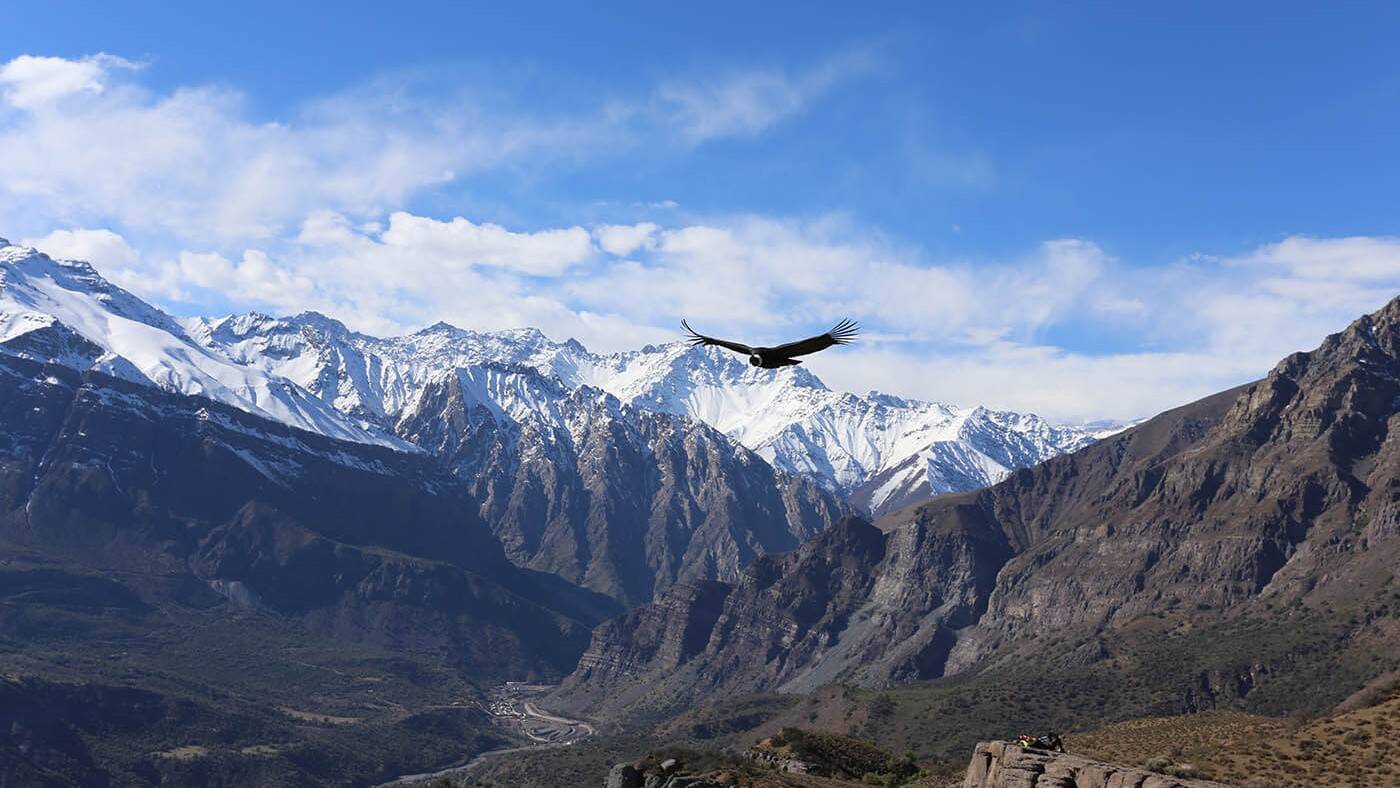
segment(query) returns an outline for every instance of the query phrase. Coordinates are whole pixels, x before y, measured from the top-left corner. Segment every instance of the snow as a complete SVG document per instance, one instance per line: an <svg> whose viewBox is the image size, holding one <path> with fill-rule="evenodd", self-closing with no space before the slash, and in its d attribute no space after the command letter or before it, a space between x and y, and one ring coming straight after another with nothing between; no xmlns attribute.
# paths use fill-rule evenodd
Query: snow
<svg viewBox="0 0 1400 788"><path fill-rule="evenodd" d="M61 327L106 351L96 359L81 359L70 355L46 360L80 368L90 368L153 385L171 392L208 397L260 416L341 439L400 446L403 442L362 430L341 413L289 381L236 361L193 342L172 318L102 279L87 263L55 260L33 250L10 246L0 250L4 278L0 288L0 345L41 328Z"/></svg>
<svg viewBox="0 0 1400 788"><path fill-rule="evenodd" d="M772 370L753 369L744 359L716 348L692 348L683 341L615 354L592 354L576 341L555 343L534 329L485 333L469 331L441 323L404 337L378 338L356 333L324 316L309 313L281 319L247 315L200 321L195 335L232 356L296 381L344 412L370 414L391 426L416 410L416 395L432 382L456 373L469 404L485 406L502 423L537 423L545 429L581 429L560 409L585 407L584 398L568 399L572 391L611 395L612 407L659 412L703 421L756 452L782 471L812 475L832 490L849 493L879 477L885 498L927 482L936 492L969 489L1002 479L1012 468L1026 466L1093 441L1085 430L1054 426L1034 416L905 399L873 391L864 396L831 390L803 366ZM885 477L897 468L905 468L899 476Z"/></svg>
<svg viewBox="0 0 1400 788"><path fill-rule="evenodd" d="M927 483L933 493L967 489L996 482L1014 468L1030 465L1112 433L1107 424L1084 428L1054 426L1035 416L906 399L873 391L863 395L830 390L805 366L762 371L728 351L677 342L614 354L593 354L577 341L554 342L534 328L481 333L439 323L407 336L380 338L352 331L339 321L312 311L282 318L256 313L177 321L104 280L88 264L53 260L28 248L0 247L0 344L41 328L61 327L96 345L103 353L95 359L71 352L54 363L96 369L175 392L205 396L255 414L337 438L409 448L393 435L394 427L419 408L428 387L453 379L469 405L482 405L501 423L578 434L599 419L629 419L648 411L703 421L763 457L781 472L811 474L831 490L848 493L867 487L873 508Z"/></svg>

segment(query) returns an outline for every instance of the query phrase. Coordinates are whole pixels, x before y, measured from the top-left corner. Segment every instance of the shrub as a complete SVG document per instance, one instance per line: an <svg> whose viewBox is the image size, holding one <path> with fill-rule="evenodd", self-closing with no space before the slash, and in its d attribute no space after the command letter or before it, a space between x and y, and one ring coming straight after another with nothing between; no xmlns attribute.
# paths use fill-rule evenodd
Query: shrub
<svg viewBox="0 0 1400 788"><path fill-rule="evenodd" d="M1156 773L1163 774L1167 774L1167 769L1174 765L1172 760L1168 757L1163 755L1159 755L1151 758L1146 761L1143 766L1146 770Z"/></svg>

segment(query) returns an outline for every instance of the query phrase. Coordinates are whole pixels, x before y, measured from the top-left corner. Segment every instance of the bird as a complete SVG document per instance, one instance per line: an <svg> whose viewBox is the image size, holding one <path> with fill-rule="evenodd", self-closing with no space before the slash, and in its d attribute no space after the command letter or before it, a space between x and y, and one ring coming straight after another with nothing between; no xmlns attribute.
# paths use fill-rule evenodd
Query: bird
<svg viewBox="0 0 1400 788"><path fill-rule="evenodd" d="M704 335L697 332L683 319L680 324L688 333L688 340L692 346L709 345L719 346L748 356L749 363L753 366L765 369L773 369L803 363L794 357L814 353L836 345L846 345L854 341L858 334L859 327L857 323L845 318L823 334L771 347L756 347Z"/></svg>

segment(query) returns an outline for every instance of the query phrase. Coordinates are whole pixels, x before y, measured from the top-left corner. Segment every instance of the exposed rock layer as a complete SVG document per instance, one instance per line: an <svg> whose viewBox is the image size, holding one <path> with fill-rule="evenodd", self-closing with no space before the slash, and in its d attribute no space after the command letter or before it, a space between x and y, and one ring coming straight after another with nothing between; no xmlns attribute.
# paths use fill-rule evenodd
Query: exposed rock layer
<svg viewBox="0 0 1400 788"><path fill-rule="evenodd" d="M547 571L631 605L645 603L677 582L737 579L742 569L762 554L789 550L823 530L846 510L839 500L809 478L777 473L757 455L700 421L622 406L616 399L593 388L570 390L526 367L488 367L463 371L429 383L395 431L445 461L475 495L481 516L499 537L511 559L522 566ZM495 401L478 393L483 386L518 386L518 398L556 403L551 416L500 418Z"/></svg>
<svg viewBox="0 0 1400 788"><path fill-rule="evenodd" d="M1227 784L1203 780L1175 777L1148 771L1094 761L1069 754L1022 748L1009 742L986 742L978 744L973 755L962 788L1230 788Z"/></svg>
<svg viewBox="0 0 1400 788"><path fill-rule="evenodd" d="M806 689L837 681L877 686L955 674L1009 655L1037 653L1048 642L1079 637L1087 650L1071 657L1086 663L1110 658L1107 639L1166 609L1201 625L1247 609L1268 617L1269 605L1358 606L1387 594L1400 553L1400 442L1391 438L1400 413L1400 303L1399 299L1326 340L1316 351L1288 356L1264 380L1176 409L1090 447L1019 472L983 491L941 498L882 520L879 528L848 520L789 554L762 557L729 590L685 591L601 628L560 698L584 707L636 701L683 703L707 693ZM649 647L650 633L689 629L688 642L707 641L694 655ZM1237 691L1246 693L1263 671L1248 666L1250 675Z"/></svg>

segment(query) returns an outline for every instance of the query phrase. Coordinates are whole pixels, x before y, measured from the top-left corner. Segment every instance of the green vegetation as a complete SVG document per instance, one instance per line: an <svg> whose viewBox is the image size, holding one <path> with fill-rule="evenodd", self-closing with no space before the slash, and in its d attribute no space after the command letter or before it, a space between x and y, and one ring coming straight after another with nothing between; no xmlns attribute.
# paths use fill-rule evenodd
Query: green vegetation
<svg viewBox="0 0 1400 788"><path fill-rule="evenodd" d="M965 768L971 747L979 740L1008 738L1023 732L1088 730L1108 722L1180 714L1205 709L1232 709L1279 717L1298 713L1308 718L1329 709L1374 676L1400 666L1400 658L1378 633L1395 623L1388 610L1362 608L1355 626L1343 615L1301 607L1275 613L1235 616L1213 624L1201 624L1184 610L1111 634L1062 637L1057 645L1007 659L980 673L889 689L827 688L807 696L752 696L706 704L659 728L662 736L716 746L754 741L787 725L859 736L893 752L911 751L920 762L951 773ZM1148 751L1126 762L1137 764L1161 752ZM750 732L736 731L738 719L752 724ZM1090 660L1082 659L1084 653L1107 655Z"/></svg>
<svg viewBox="0 0 1400 788"><path fill-rule="evenodd" d="M361 783L436 769L463 761L473 753L513 744L499 733L480 704L481 691L448 667L439 654L398 654L335 640L279 616L168 604L149 608L130 587L167 581L161 577L135 578L127 586L13 552L0 567L0 748L0 782L83 782L104 771L117 784L203 784L216 778L230 784L288 785Z"/></svg>

